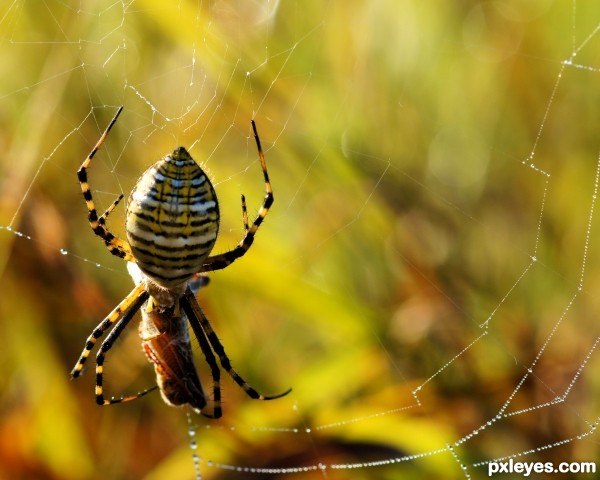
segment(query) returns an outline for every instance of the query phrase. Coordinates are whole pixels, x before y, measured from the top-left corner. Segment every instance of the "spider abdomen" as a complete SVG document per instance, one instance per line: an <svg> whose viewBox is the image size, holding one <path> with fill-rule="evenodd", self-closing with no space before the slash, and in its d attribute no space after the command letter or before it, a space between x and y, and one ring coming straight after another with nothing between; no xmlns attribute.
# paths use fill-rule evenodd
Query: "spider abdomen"
<svg viewBox="0 0 600 480"><path fill-rule="evenodd" d="M219 210L215 191L206 174L183 147L179 147L152 166L141 176L130 196L126 216L126 232L135 260L141 270L162 286L169 288L182 283L201 270L202 265L212 250L217 237L219 226Z"/></svg>

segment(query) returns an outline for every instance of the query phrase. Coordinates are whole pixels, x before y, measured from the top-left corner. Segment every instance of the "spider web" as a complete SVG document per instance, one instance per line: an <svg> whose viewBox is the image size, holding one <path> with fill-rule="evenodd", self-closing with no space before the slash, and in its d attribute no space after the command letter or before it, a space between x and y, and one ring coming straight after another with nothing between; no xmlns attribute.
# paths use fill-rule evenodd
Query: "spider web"
<svg viewBox="0 0 600 480"><path fill-rule="evenodd" d="M6 342L0 358L2 411L0 476L48 478L256 478L483 478L494 462L594 462L598 455L598 359L597 284L599 276L597 205L600 143L597 139L600 10L594 0L538 1L519 6L506 1L435 4L416 2L188 1L169 6L162 2L39 2L16 0L0 9L0 53L6 73L0 81L2 168L0 196L1 333ZM288 397L265 403L248 400L232 383L224 383L224 419L214 422L166 407L157 396L101 410L92 402L93 377L70 384L68 374L88 333L132 287L123 262L111 256L90 231L75 172L120 104L125 110L90 169L90 182L99 211L130 191L141 172L175 146L184 145L213 177L223 215L217 251L230 249L243 235L239 197L245 193L251 215L260 204L264 187L249 123L256 119L277 200L248 255L212 278L199 297L237 369L265 394L294 388ZM112 350L104 371L115 395L153 380L134 331ZM123 206L110 213L110 229L123 236Z"/></svg>

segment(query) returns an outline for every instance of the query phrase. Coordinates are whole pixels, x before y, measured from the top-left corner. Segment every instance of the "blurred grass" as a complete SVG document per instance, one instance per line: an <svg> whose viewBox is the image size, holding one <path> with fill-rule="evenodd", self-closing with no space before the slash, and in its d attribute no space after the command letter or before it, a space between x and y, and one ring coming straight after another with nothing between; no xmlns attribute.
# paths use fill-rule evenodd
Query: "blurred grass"
<svg viewBox="0 0 600 480"><path fill-rule="evenodd" d="M558 89L553 93L561 65L598 25L600 10L593 1L477 2L280 2L272 18L261 9L270 2L161 2L145 0L130 5L89 2L79 11L62 2L16 2L0 10L0 61L7 73L0 77L0 336L0 479L194 478L185 413L165 406L157 394L127 405L99 409L93 401L93 373L74 383L67 377L88 333L132 287L122 262L112 257L89 229L75 172L120 104L126 108L89 173L99 210L131 190L139 174L174 145L187 145L214 177L224 217L218 251L232 247L243 234L238 195L245 192L252 214L262 200L263 188L249 121L256 118L277 200L247 257L214 276L199 298L238 370L265 393L294 387L292 395L269 403L249 401L230 381L224 384L225 416L219 423L196 418L203 478L248 478L248 474L208 467L206 460L229 465L273 468L375 461L442 450L495 416L541 348L545 349L535 373L519 391L509 409L530 408L563 394L597 335L598 227L592 226L589 249L584 250L598 147L597 33L577 53L576 61L592 69L565 68ZM597 416L596 356L592 356L565 403L501 420L454 451L466 465L547 445L586 432ZM457 459L447 452L374 468L328 471L328 478L465 478ZM116 396L153 381L133 330L112 352L107 367L109 387ZM599 457L594 436L524 458L533 461L591 460ZM496 310L487 336L451 362L482 333L481 325ZM110 227L122 235L123 207L111 214ZM583 252L586 256L583 291L563 316L581 280ZM533 161L549 178L521 165L535 146ZM445 366L418 394L418 406L412 391ZM540 261L517 283L535 253ZM296 474L297 478L324 478L320 471ZM10 227L31 236L31 241L6 231ZM558 330L551 344L543 344L554 327ZM474 479L485 472L470 468Z"/></svg>

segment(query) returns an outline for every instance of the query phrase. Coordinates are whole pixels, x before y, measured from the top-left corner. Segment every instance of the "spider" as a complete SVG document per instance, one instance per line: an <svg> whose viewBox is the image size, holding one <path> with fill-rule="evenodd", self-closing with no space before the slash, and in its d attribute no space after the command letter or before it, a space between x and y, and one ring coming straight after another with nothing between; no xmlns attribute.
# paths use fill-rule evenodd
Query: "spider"
<svg viewBox="0 0 600 480"><path fill-rule="evenodd" d="M194 293L206 280L205 273L226 268L250 249L257 231L271 207L274 198L255 122L251 122L265 184L266 195L253 223L249 226L245 198L241 197L245 235L235 248L220 254L210 255L217 238L220 217L216 193L207 175L197 164L184 147L178 147L144 172L130 195L126 209L126 241L112 234L106 225L106 219L124 196L119 196L103 214L98 216L88 181L88 168L123 110L121 106L92 150L80 167L77 174L88 212L88 221L95 235L101 238L112 254L128 262L128 268L136 286L90 334L83 350L71 373L72 379L81 376L86 361L98 340L112 327L111 331L101 344L96 356L96 378L95 393L97 405L106 405L134 400L159 387L166 402L173 405L189 404L197 411L210 418L221 418L220 367L215 359L250 398L262 400L276 399L288 394L292 389L270 396L263 395L249 385L233 368L224 348L198 303ZM132 395L106 398L103 387L103 367L106 354L138 310L142 310L142 322L140 326L143 348L150 362L154 364L158 385ZM212 412L206 411L208 402L195 370L187 326L189 322L211 371L213 400Z"/></svg>

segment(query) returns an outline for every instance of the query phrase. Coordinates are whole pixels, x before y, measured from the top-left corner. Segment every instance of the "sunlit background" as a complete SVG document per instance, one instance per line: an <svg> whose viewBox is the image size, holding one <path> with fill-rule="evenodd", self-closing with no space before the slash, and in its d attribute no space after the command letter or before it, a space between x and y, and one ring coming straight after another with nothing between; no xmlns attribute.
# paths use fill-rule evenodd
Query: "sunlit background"
<svg viewBox="0 0 600 480"><path fill-rule="evenodd" d="M193 479L245 479L369 479L484 478L489 460L566 462L598 460L599 369L600 249L598 206L594 202L600 138L600 6L595 0L475 1L471 2L270 0L81 2L11 0L0 9L0 479ZM223 380L224 416L218 422L165 405L157 392L131 403L102 408L95 405L93 365L77 382L68 377L89 333L133 287L124 262L112 256L90 229L75 172L121 104L125 109L90 169L90 182L100 212L122 193L127 196L141 173L164 154L183 144L212 177L220 200L222 223L216 253L232 248L244 236L239 194L246 194L250 215L255 215L265 191L249 120L257 120L276 201L247 256L212 277L198 297L239 373L267 395L293 387L291 395L268 402L251 401L228 377ZM133 393L156 382L141 349L135 321L107 357L104 382L109 395ZM124 237L124 204L108 218L111 230ZM198 366L208 391L211 378L198 350ZM190 448L190 421L198 448Z"/></svg>

